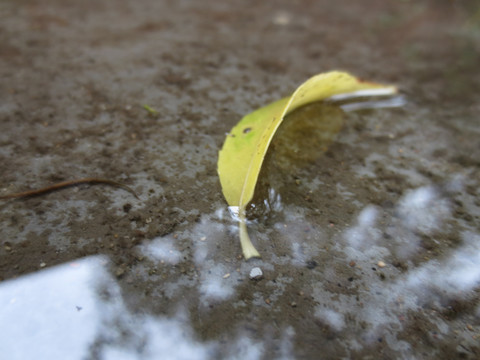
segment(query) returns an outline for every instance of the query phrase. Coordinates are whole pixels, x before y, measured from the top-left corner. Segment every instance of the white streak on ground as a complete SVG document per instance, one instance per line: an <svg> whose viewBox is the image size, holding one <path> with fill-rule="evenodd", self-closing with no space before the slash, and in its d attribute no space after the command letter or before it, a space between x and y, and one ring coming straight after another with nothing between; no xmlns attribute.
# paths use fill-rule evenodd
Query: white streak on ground
<svg viewBox="0 0 480 360"><path fill-rule="evenodd" d="M174 239L170 236L165 237L160 237L156 238L149 243L140 246L141 251L144 255L149 257L151 259L162 262L162 263L175 264L179 263L183 257L181 252L177 250L174 244Z"/></svg>
<svg viewBox="0 0 480 360"><path fill-rule="evenodd" d="M343 314L337 311L331 309L325 308L316 308L314 316L324 323L328 325L332 329L336 331L341 331L345 326L345 322Z"/></svg>

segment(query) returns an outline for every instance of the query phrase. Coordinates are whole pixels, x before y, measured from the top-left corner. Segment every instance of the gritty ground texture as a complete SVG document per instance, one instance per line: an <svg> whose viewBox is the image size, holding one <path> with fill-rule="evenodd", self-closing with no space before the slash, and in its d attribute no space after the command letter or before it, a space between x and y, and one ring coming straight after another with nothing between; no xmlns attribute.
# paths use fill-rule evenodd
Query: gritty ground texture
<svg viewBox="0 0 480 360"><path fill-rule="evenodd" d="M92 334L80 358L102 359L213 358L264 359L478 359L480 355L480 101L480 3L476 1L439 0L425 1L153 1L1 0L0 6L0 195L41 187L60 181L86 177L106 178L127 184L139 194L139 200L124 190L102 185L82 185L31 199L0 202L0 280L6 284L21 280L23 276L81 258L101 255L105 280L96 290L112 311L102 313L102 327ZM336 104L329 111L346 122L326 152L319 150L315 131L288 131L288 120L279 132L266 159L248 229L263 259L243 261L235 224L227 209L216 172L217 154L229 129L246 113L292 92L299 84L314 74L335 69L345 70L368 80L397 84L407 103L401 108L342 112ZM248 277L254 266L262 269L263 278L252 280ZM2 341L16 342L2 333Z"/></svg>

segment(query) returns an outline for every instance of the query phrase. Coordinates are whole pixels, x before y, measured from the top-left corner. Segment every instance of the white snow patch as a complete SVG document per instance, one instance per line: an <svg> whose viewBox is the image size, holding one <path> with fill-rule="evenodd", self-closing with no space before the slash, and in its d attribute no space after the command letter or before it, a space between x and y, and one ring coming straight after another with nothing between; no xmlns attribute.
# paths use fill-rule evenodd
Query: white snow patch
<svg viewBox="0 0 480 360"><path fill-rule="evenodd" d="M362 210L358 216L357 221L357 225L350 229L345 232L345 237L349 245L355 249L368 249L377 244L380 238L380 234L379 230L375 228L375 226L379 212L374 206L367 206Z"/></svg>
<svg viewBox="0 0 480 360"><path fill-rule="evenodd" d="M146 256L152 259L170 264L176 264L180 262L182 258L182 253L178 250L176 248L174 244L174 239L170 236L165 237L158 237L153 240L145 245L140 245L141 252Z"/></svg>
<svg viewBox="0 0 480 360"><path fill-rule="evenodd" d="M400 285L414 292L422 292L427 288L440 290L449 296L460 297L480 285L480 235L475 233L468 232L463 235L464 245L452 253L446 260L441 262L437 260L429 262L417 269L409 273L406 279Z"/></svg>
<svg viewBox="0 0 480 360"><path fill-rule="evenodd" d="M330 326L333 330L338 331L342 330L345 326L345 323L344 316L340 313L334 310L325 308L326 309L321 309L317 308L315 311L315 316L319 319L324 323Z"/></svg>
<svg viewBox="0 0 480 360"><path fill-rule="evenodd" d="M223 264L217 264L210 268L206 267L201 271L200 286L201 301L207 306L212 300L221 301L228 299L235 293L234 281L236 281L235 273L232 274L232 271L227 269ZM224 278L224 274L231 274L228 278Z"/></svg>
<svg viewBox="0 0 480 360"><path fill-rule="evenodd" d="M436 190L430 186L425 186L408 192L401 200L398 207L398 211L404 225L408 228L414 231L418 231L423 233L428 234L437 229L438 229L443 219L447 218L450 214L449 206L447 200L439 197Z"/></svg>
<svg viewBox="0 0 480 360"><path fill-rule="evenodd" d="M141 324L137 320L133 324L139 332L136 336L137 345L129 344L106 345L103 349L101 358L107 360L134 360L139 359L139 349L137 348L141 343L141 341L146 341L142 347L141 359L156 359L160 358L168 360L196 360L211 359L215 349L215 343L201 343L195 340L190 325L181 319L177 318L165 319L156 319L152 317L144 317Z"/></svg>

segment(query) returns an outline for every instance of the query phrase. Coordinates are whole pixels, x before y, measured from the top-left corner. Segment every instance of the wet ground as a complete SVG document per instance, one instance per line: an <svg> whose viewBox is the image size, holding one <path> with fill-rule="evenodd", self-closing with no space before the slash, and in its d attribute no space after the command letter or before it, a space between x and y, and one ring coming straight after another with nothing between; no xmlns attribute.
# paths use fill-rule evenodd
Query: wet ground
<svg viewBox="0 0 480 360"><path fill-rule="evenodd" d="M398 359L480 358L480 132L478 95L480 91L480 3L476 1L251 1L31 1L5 0L0 3L0 194L37 188L60 181L97 176L126 183L138 193L139 200L124 190L101 185L83 185L28 199L0 203L0 347L7 358L136 359L199 359L222 358L253 359ZM346 70L368 80L397 84L407 103L401 108L341 112L337 105L331 110L346 123L326 152L316 151L314 135L296 140L286 123L278 135L265 164L249 231L262 259L243 261L235 222L230 218L216 172L217 154L229 129L246 113L288 94L311 75L334 69ZM253 267L261 267L264 278L251 281L249 274Z"/></svg>

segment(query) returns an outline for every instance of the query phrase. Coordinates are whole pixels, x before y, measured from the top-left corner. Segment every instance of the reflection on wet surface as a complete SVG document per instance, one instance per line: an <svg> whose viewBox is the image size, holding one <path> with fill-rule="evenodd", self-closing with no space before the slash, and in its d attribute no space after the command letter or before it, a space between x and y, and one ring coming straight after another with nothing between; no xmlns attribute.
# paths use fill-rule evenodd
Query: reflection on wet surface
<svg viewBox="0 0 480 360"><path fill-rule="evenodd" d="M476 347L475 340L458 319L450 317L452 304L462 303L473 308L475 317L480 312L474 291L480 285L480 235L467 229L461 233L460 245L445 252L439 257L415 259L418 252L422 252L421 235L434 234L442 229L450 215L449 199L433 187L422 187L408 192L389 210L369 205L361 210L353 225L337 235L331 250L326 248L324 231L305 221L300 208L284 206L280 211L286 219L274 225L269 237L289 245L290 250L282 254L273 253L266 259L248 263L212 260L212 254L226 230L223 219L227 214L221 211L204 218L188 232L181 234L186 238L197 237L193 249L179 249L175 242L176 235L154 239L147 245L140 245L138 249L160 267L182 264L187 257L193 257L195 264L194 276L185 274L173 281L163 278L154 289L173 302L169 306L175 310L172 316L161 316L140 312L133 313L124 302L121 287L110 273L110 261L105 257L90 257L2 283L0 287L1 321L2 331L1 346L13 360L39 356L43 358L97 358L107 359L154 358L166 352L171 359L207 359L219 356L234 358L257 359L263 355L268 338L264 334L254 340L239 333L226 344L215 340L199 341L191 324L190 300L183 297L195 288L198 292L198 305L205 313L201 317L208 316L209 308L228 301L232 312L251 305L278 314L284 298L292 298L288 288L299 281L295 276L276 273L286 266L294 266L313 275L289 305L294 308L307 297L300 292L308 290L314 320L335 334L346 333L345 348L355 350L374 344L381 338L392 348L403 354L414 354L415 350L401 335L417 316L428 316L424 320L429 329L426 335L437 341L447 341L452 328L463 346ZM267 274L246 302L239 293L249 280L249 273L254 263ZM296 330L288 326L283 328L282 356L293 357L291 342ZM132 269L144 281L153 279L141 265ZM311 260L323 258L322 253L332 259L326 264ZM445 187L460 190L459 179ZM338 265L349 268L347 280L344 271L334 271ZM362 324L362 333L352 329L352 324Z"/></svg>
<svg viewBox="0 0 480 360"><path fill-rule="evenodd" d="M124 182L139 194L140 202L120 190L82 186L40 198L0 203L0 350L11 359L37 358L102 359L263 359L322 358L478 359L480 352L480 236L478 64L480 57L477 1L285 2L274 5L264 2L177 2L168 5L157 1L83 2L50 0L38 3L6 1L0 3L1 47L0 161L2 194L74 178L98 176ZM249 232L263 258L245 262L240 255L236 225L222 196L215 165L225 133L245 114L287 94L312 74L335 69L346 70L373 81L397 84L402 97L380 105L400 108L352 108L354 103L329 103L306 108L303 126L286 122L266 160L254 209L250 209ZM260 268L263 275L250 277L253 268ZM159 113L145 112L144 103ZM326 122L311 121L320 114Z"/></svg>

